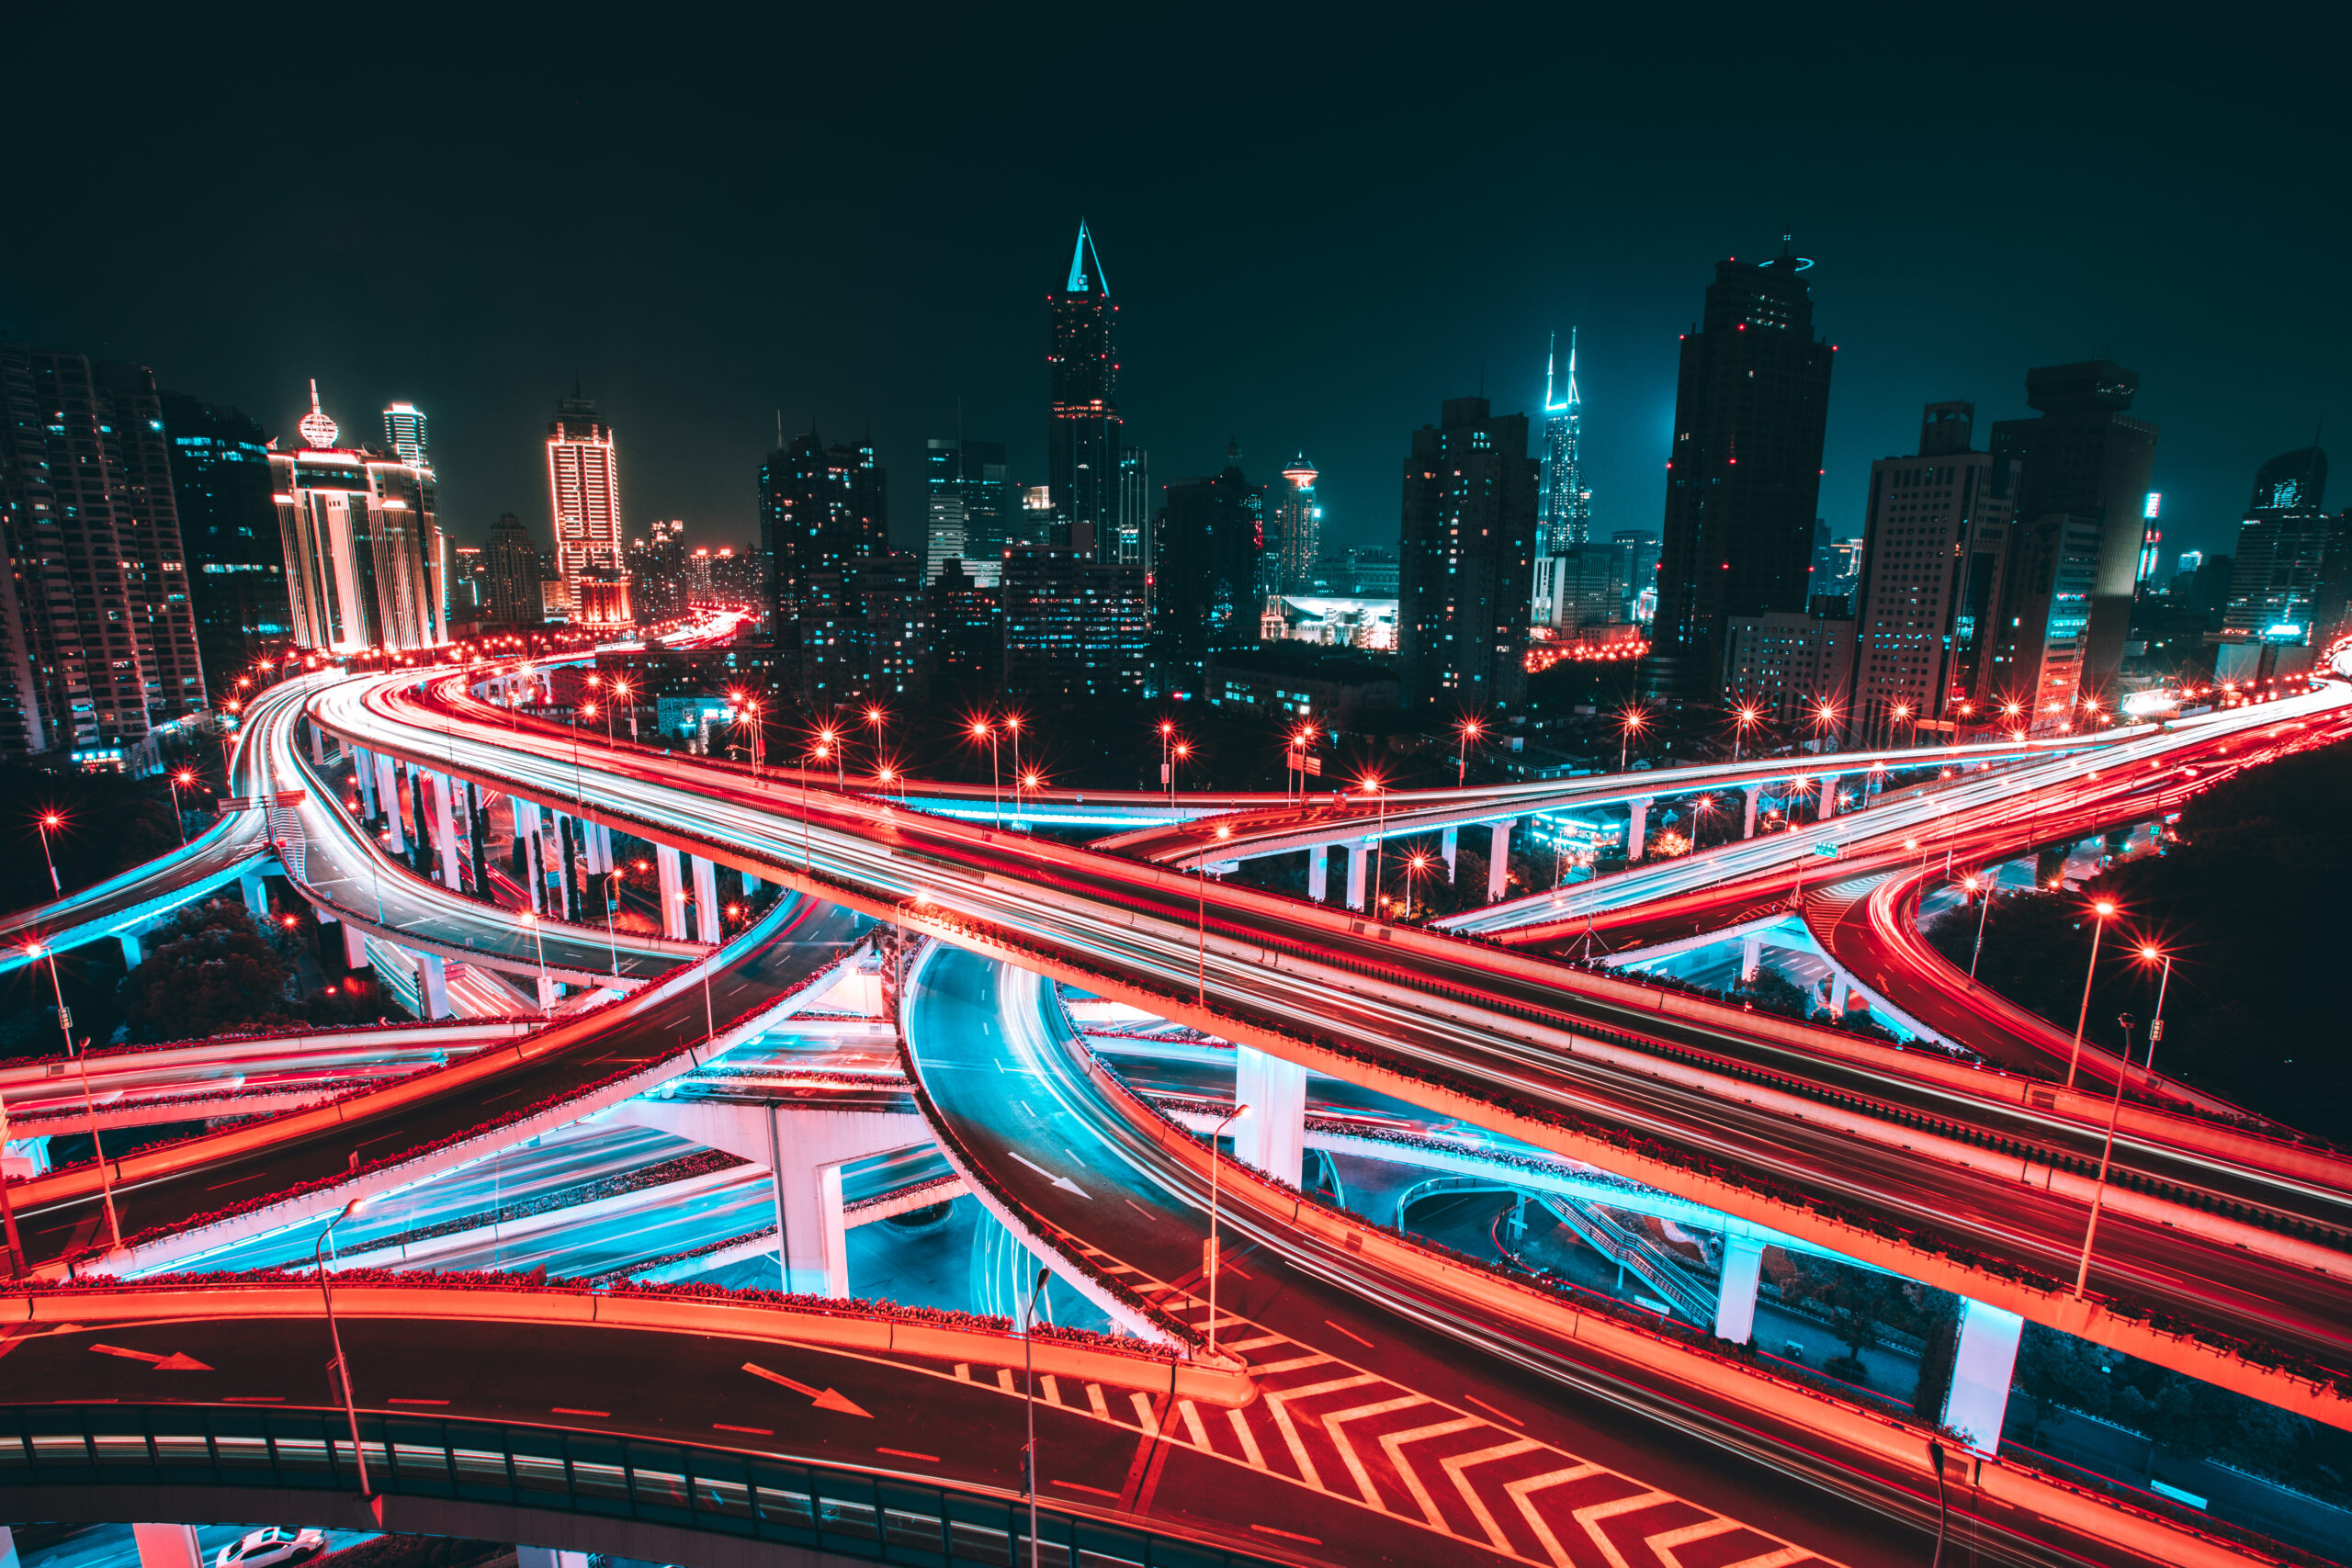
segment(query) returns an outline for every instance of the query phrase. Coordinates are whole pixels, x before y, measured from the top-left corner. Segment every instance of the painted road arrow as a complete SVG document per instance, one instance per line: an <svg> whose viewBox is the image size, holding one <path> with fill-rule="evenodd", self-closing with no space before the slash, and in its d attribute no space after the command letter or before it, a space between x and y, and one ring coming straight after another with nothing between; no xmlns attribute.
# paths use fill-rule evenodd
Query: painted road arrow
<svg viewBox="0 0 2352 1568"><path fill-rule="evenodd" d="M741 1370L811 1398L815 1408L825 1409L872 1419L871 1414L829 1386L822 1391L747 1361Z"/></svg>
<svg viewBox="0 0 2352 1568"><path fill-rule="evenodd" d="M1091 1195L1067 1178L1057 1175L1023 1156L1017 1152L1008 1149L1009 1155L1039 1174L1047 1177L1054 1187L1074 1193L1091 1201Z"/></svg>
<svg viewBox="0 0 2352 1568"><path fill-rule="evenodd" d="M149 1363L156 1371L210 1371L216 1370L181 1352L165 1356L128 1348L93 1343L89 1348L92 1351Z"/></svg>

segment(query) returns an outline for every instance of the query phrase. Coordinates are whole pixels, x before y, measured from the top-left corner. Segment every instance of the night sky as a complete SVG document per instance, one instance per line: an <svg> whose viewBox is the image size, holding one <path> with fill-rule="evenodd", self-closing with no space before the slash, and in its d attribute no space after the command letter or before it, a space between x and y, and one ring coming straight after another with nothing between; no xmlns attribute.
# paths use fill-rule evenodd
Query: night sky
<svg viewBox="0 0 2352 1568"><path fill-rule="evenodd" d="M243 406L288 440L312 374L347 435L380 442L379 408L398 397L429 412L444 525L468 543L509 508L547 535L544 425L575 375L618 432L626 522L683 516L695 543L754 540L753 482L775 425L879 441L901 545L922 536L922 439L956 432L1009 442L1016 479L1043 481L1046 307L1085 215L1119 304L1126 439L1149 449L1155 483L1218 468L1228 435L1260 480L1302 448L1322 470L1328 541L1393 545L1408 433L1481 382L1502 410L1538 408L1546 332L1578 325L1595 529L1658 528L1677 349L1717 258L1777 253L1784 227L1813 258L1817 331L1838 346L1821 511L1839 536L1860 531L1869 460L1912 448L1923 401L1973 399L1980 423L2021 414L2025 367L2108 354L2141 373L2170 547L2228 548L2257 462L2350 419L2342 25L2228 11L2056 7L1838 12L1754 5L1629 19L1616 8L1356 9L1279 21L1275 8L407 8L47 7L7 23L11 195L0 259L0 335L152 364L164 386Z"/></svg>

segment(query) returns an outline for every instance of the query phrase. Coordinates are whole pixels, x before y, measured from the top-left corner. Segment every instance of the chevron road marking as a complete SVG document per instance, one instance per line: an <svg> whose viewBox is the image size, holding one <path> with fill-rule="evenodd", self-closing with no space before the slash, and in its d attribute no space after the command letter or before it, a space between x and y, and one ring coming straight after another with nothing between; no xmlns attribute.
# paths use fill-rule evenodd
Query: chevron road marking
<svg viewBox="0 0 2352 1568"><path fill-rule="evenodd" d="M1630 1568L1613 1540L1599 1528L1600 1521L1622 1514L1639 1511L1663 1504L1679 1503L1670 1494L1651 1490L1637 1495L1575 1509L1572 1516L1609 1561L1612 1568ZM1568 1568L1566 1558L1561 1558L1560 1568Z"/></svg>
<svg viewBox="0 0 2352 1568"><path fill-rule="evenodd" d="M1386 1511L1369 1474L1347 1438L1343 1424L1351 1420L1376 1416L1431 1403L1425 1397L1416 1393L1401 1396L1330 1414L1321 1417L1323 1427L1336 1447L1368 1506Z"/></svg>
<svg viewBox="0 0 2352 1568"><path fill-rule="evenodd" d="M1480 1427L1486 1424L1476 1417L1465 1416L1405 1432L1384 1435L1378 1440L1431 1528L1445 1531L1447 1526L1420 1477L1406 1461L1401 1450L1408 1443Z"/></svg>
<svg viewBox="0 0 2352 1568"><path fill-rule="evenodd" d="M1504 1489L1521 1513L1556 1568L1576 1568L1553 1530L1529 1500L1533 1492L1604 1473L1600 1466L1587 1462L1509 1483ZM1621 1561L1613 1568L1624 1568ZM1609 1550L1614 1558L1613 1546Z"/></svg>
<svg viewBox="0 0 2352 1568"><path fill-rule="evenodd" d="M1544 1446L1531 1438L1520 1438L1464 1455L1453 1456L1441 1461L1441 1467L1449 1474L1464 1501L1487 1534L1493 1550L1516 1556L1498 1522L1468 1481L1465 1472L1474 1465L1513 1457L1540 1450Z"/></svg>

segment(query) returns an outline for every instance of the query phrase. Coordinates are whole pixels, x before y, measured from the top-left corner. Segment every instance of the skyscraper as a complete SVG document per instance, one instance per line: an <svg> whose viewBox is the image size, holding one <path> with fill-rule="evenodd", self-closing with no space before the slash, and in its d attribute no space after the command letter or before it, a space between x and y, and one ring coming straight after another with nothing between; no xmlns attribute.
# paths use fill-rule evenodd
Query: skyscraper
<svg viewBox="0 0 2352 1568"><path fill-rule="evenodd" d="M1538 461L1528 456L1528 420L1524 414L1496 415L1481 396L1443 400L1441 423L1416 431L1404 468L1398 618L1401 704L1408 709L1436 706L1479 716L1524 697L1530 596L1536 527Z"/></svg>
<svg viewBox="0 0 2352 1568"><path fill-rule="evenodd" d="M1181 479L1170 483L1155 525L1151 601L1155 647L1169 682L1182 683L1198 676L1210 648L1230 640L1256 640L1261 605L1261 558L1264 551L1264 488L1249 484L1239 465L1238 446L1228 445L1227 465L1216 476Z"/></svg>
<svg viewBox="0 0 2352 1568"><path fill-rule="evenodd" d="M187 568L187 583L200 660L209 692L230 692L237 676L260 658L281 652L290 637L291 623L279 532L270 475L268 440L259 424L237 409L217 407L184 394L162 393L159 399L170 450L169 463Z"/></svg>
<svg viewBox="0 0 2352 1568"><path fill-rule="evenodd" d="M2001 612L1998 598L2021 465L2016 457L1972 449L1973 404L1956 401L1926 405L1916 455L1882 458L1871 465L1862 564L1853 611L1857 637L1850 692L1838 694L1855 731L1871 744L1910 739L1920 725L1945 725L1955 704L1971 701L1979 686Z"/></svg>
<svg viewBox="0 0 2352 1568"><path fill-rule="evenodd" d="M2110 681L2120 666L2130 622L2158 429L2154 423L2129 413L2139 383L2136 373L2102 360L2029 369L2026 379L2027 402L2041 418L1998 422L1992 429L1991 450L2024 459L2017 518L2028 525L2045 515L2063 513L2097 524L2101 536L2081 661L2083 684L2096 690Z"/></svg>
<svg viewBox="0 0 2352 1568"><path fill-rule="evenodd" d="M1120 452L1116 537L1113 549L1097 552L1108 563L1148 569L1153 558L1152 531L1155 500L1149 482L1148 450L1126 446Z"/></svg>
<svg viewBox="0 0 2352 1568"><path fill-rule="evenodd" d="M418 468L430 468L427 432L427 415L408 402L394 402L383 411L383 417L388 448L397 459Z"/></svg>
<svg viewBox="0 0 2352 1568"><path fill-rule="evenodd" d="M876 462L871 442L857 446L824 445L813 428L771 453L761 471L759 495L763 548L770 566L768 599L774 630L780 646L789 640L788 627L802 617L811 581L820 574L846 574L868 558L888 552L887 474Z"/></svg>
<svg viewBox="0 0 2352 1568"><path fill-rule="evenodd" d="M305 444L301 449L274 452L270 458L297 647L344 656L373 649L402 653L447 643L446 542L435 521L435 481L432 470L359 447L340 448L336 423L321 409L313 382L311 412L298 423Z"/></svg>
<svg viewBox="0 0 2352 1568"><path fill-rule="evenodd" d="M1013 504L1004 443L957 439L930 438L926 444L926 546L923 558L925 581L936 578L945 559L964 559L978 580L993 583L1006 539L1008 509Z"/></svg>
<svg viewBox="0 0 2352 1568"><path fill-rule="evenodd" d="M547 446L556 559L569 612L576 614L586 596L579 586L592 568L616 572L625 570L614 432L596 420L594 401L575 396L560 400L559 414L549 426Z"/></svg>
<svg viewBox="0 0 2352 1568"><path fill-rule="evenodd" d="M2269 670L2261 670L2265 647L2307 650L2327 627L2321 625L2322 584L2339 522L2322 510L2328 470L2325 454L2315 446L2281 454L2260 466L2239 532L2228 596L2223 613L2217 675L2233 680L2276 672L2280 654L2269 654ZM2306 663L2310 654L2299 650L2290 669Z"/></svg>
<svg viewBox="0 0 2352 1568"><path fill-rule="evenodd" d="M1576 376L1576 331L1572 327L1571 344L1564 387L1555 380L1555 344L1547 358L1544 434L1538 514L1540 554L1560 554L1569 547L1590 542L1589 495L1580 468L1580 397Z"/></svg>
<svg viewBox="0 0 2352 1568"><path fill-rule="evenodd" d="M485 611L489 620L506 626L537 626L542 619L539 552L528 531L514 513L502 513L492 528L483 558L487 581Z"/></svg>
<svg viewBox="0 0 2352 1568"><path fill-rule="evenodd" d="M120 765L122 749L144 740L152 725L203 709L205 698L161 408L150 372L138 366L93 364L82 355L0 343L0 520L13 569L0 582L0 754L70 751L96 765Z"/></svg>
<svg viewBox="0 0 2352 1568"><path fill-rule="evenodd" d="M1669 457L1657 614L1642 682L1652 694L1706 701L1720 675L1724 625L1730 616L1805 612L1834 349L1813 335L1813 302L1803 276L1811 261L1786 253L1760 263L1720 262L1705 296L1703 320L1681 339L1674 435Z"/></svg>
<svg viewBox="0 0 2352 1568"><path fill-rule="evenodd" d="M1278 549L1271 591L1273 594L1304 594L1312 592L1320 549L1321 509L1316 494L1317 469L1301 454L1282 473L1286 486L1276 507L1273 546Z"/></svg>
<svg viewBox="0 0 2352 1568"><path fill-rule="evenodd" d="M1116 400L1115 315L1089 227L1081 220L1064 289L1050 295L1048 486L1067 536L1067 547L1091 553L1113 541L1117 528L1122 424Z"/></svg>

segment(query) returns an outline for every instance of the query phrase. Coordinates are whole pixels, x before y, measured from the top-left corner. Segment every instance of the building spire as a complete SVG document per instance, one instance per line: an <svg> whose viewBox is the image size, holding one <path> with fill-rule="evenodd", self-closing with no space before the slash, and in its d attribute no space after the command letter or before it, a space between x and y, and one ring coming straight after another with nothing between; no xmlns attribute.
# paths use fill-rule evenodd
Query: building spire
<svg viewBox="0 0 2352 1568"><path fill-rule="evenodd" d="M1566 400L1566 407L1576 408L1580 402L1576 378L1577 338L1577 328L1572 325L1571 339L1571 349L1567 369L1567 381Z"/></svg>
<svg viewBox="0 0 2352 1568"><path fill-rule="evenodd" d="M339 428L334 421L324 413L321 405L315 378L310 379L311 411L298 421L298 431L311 448L328 449L334 446L339 433Z"/></svg>
<svg viewBox="0 0 2352 1568"><path fill-rule="evenodd" d="M1096 291L1107 299L1109 291L1096 248L1086 221L1081 218L1074 248L1066 289L1068 293L1077 294ZM1092 269L1090 275L1087 265L1091 261Z"/></svg>
<svg viewBox="0 0 2352 1568"><path fill-rule="evenodd" d="M1544 407L1548 411L1555 406L1554 389L1555 378L1555 365L1556 358L1556 332L1553 332L1548 341L1546 368L1546 387L1544 398Z"/></svg>

